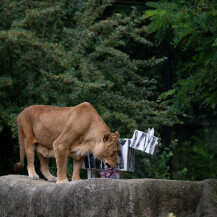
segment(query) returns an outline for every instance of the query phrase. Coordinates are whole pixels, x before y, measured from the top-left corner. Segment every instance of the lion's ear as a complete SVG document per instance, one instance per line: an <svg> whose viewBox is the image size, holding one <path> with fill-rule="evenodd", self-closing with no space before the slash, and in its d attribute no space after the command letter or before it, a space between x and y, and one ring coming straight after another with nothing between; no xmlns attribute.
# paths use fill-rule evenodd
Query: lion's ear
<svg viewBox="0 0 217 217"><path fill-rule="evenodd" d="M105 142L109 142L108 141L112 140L112 138L111 134L105 134L103 138L104 143Z"/></svg>
<svg viewBox="0 0 217 217"><path fill-rule="evenodd" d="M120 137L120 135L118 131L115 132L115 133L117 137Z"/></svg>

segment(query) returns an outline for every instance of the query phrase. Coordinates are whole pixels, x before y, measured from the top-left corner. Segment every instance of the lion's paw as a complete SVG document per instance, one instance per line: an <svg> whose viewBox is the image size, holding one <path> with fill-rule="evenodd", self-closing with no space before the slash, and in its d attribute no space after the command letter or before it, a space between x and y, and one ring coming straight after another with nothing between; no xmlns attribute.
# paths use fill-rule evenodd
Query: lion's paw
<svg viewBox="0 0 217 217"><path fill-rule="evenodd" d="M34 180L38 180L39 178L40 177L36 174L30 174L28 177Z"/></svg>
<svg viewBox="0 0 217 217"><path fill-rule="evenodd" d="M64 179L64 180L57 181L56 183L67 183L68 181L68 179Z"/></svg>
<svg viewBox="0 0 217 217"><path fill-rule="evenodd" d="M82 181L82 179L78 179L80 180L72 180L71 183L76 183Z"/></svg>
<svg viewBox="0 0 217 217"><path fill-rule="evenodd" d="M48 178L48 181L51 182L56 182L57 181L57 177L51 176L53 177Z"/></svg>

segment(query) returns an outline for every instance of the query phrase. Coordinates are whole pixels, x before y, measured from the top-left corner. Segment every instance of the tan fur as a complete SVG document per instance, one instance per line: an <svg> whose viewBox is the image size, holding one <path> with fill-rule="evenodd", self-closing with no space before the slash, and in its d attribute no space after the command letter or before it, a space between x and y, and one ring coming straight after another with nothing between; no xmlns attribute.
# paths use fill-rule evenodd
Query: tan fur
<svg viewBox="0 0 217 217"><path fill-rule="evenodd" d="M50 181L56 181L56 178L50 174L48 166L50 157L55 157L57 166L57 183L68 181L66 176L67 164L67 160L68 156L72 157L74 161L73 170L73 175L72 180L80 180L80 171L84 157L87 153L91 152L98 158L102 160L105 164L108 163L113 167L120 163L119 155L120 151L119 137L120 137L118 132L112 133L92 105L86 102L74 107L58 107L42 105L37 105L28 107L21 112L17 119L20 148L20 155L21 165L24 166L24 157L26 154L27 160L27 169L30 178L35 179L39 178L35 171L34 162L34 150L38 153L40 161L41 169L42 174Z"/></svg>

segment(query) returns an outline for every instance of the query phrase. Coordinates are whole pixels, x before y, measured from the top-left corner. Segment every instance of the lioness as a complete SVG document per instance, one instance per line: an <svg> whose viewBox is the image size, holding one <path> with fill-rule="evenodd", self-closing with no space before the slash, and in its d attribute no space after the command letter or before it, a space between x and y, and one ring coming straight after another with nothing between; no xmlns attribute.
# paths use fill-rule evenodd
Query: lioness
<svg viewBox="0 0 217 217"><path fill-rule="evenodd" d="M103 161L105 165L113 167L120 163L120 149L119 138L120 136L118 132L112 133L111 132L108 127L91 104L87 102L81 104L74 107L59 107L43 105L36 105L25 108L19 115L17 119L20 150L20 161L15 166L15 168L23 167L25 154L27 159L27 168L29 177L33 179L39 179L39 176L36 174L34 164L34 151L37 151L40 161L40 169L45 178L49 181L57 181L57 183L67 182L66 169L67 171L67 160L68 156L73 157L73 173L72 180L75 181L80 179L80 171L84 157L87 153L91 152L98 158ZM50 157L55 157L57 166L57 178L51 175L48 166Z"/></svg>

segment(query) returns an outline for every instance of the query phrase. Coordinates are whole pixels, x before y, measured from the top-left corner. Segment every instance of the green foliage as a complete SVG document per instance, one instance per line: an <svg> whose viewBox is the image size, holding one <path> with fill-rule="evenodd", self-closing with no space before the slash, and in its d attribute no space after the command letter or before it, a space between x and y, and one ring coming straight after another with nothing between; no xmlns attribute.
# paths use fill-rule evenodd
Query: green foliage
<svg viewBox="0 0 217 217"><path fill-rule="evenodd" d="M173 85L174 93L172 99L168 102L176 113L188 113L190 109L189 106L192 102L202 107L216 108L217 93L216 89L217 83L217 72L216 68L217 58L216 44L217 30L217 4L213 1L205 0L196 1L192 0L190 1L179 1L167 2L163 1L157 2L150 2L146 4L154 9L145 12L144 17L150 18L151 22L147 27L147 32L150 33L156 32L156 42L158 44L164 40L168 40L172 46L183 51L183 55L187 55L188 57L180 70L180 74L177 74L177 82ZM171 91L166 94L170 95Z"/></svg>
<svg viewBox="0 0 217 217"><path fill-rule="evenodd" d="M158 117L165 117L165 124L170 124L165 112L155 103L148 100L156 88L156 82L144 74L144 70L163 61L154 57L147 60L132 59L129 54L123 51L131 39L151 47L152 43L143 38L144 33L142 25L143 20L135 17L124 17L120 14L113 14L105 19L99 18L110 3L102 4L96 1L81 2L75 1L68 3L64 1L56 2L33 2L29 2L32 9L24 9L25 15L12 20L10 29L0 31L2 65L0 82L5 84L1 86L1 108L6 111L4 121L8 122L7 117L12 114L17 115L23 107L33 104L51 104L71 106L84 101L89 101L97 108L104 118L111 126L113 130L118 127L121 132L131 133L139 124L143 127L150 125L150 121L140 121L147 116L152 115L151 123L155 126L162 124ZM111 124L111 119L115 119L118 124ZM68 19L64 22L65 14L69 14ZM154 109L161 110L159 114L155 113ZM6 0L5 4L9 4Z"/></svg>
<svg viewBox="0 0 217 217"><path fill-rule="evenodd" d="M216 166L217 162L217 151L216 140L217 132L216 128L210 127L206 128L199 131L198 134L192 135L189 140L185 140L182 144L183 145L177 149L175 156L177 154L175 162L173 160L174 166L177 170L183 168L188 168L187 172L184 176L185 179L193 180L201 180L209 178L216 178L217 176Z"/></svg>
<svg viewBox="0 0 217 217"><path fill-rule="evenodd" d="M157 152L154 156L150 155L140 152L136 152L136 164L135 171L134 173L125 175L127 179L128 178L141 178L145 177L149 178L168 179L173 179L180 180L185 178L187 173L187 169L185 167L181 168L181 166L178 171L174 171L170 163L171 162L174 155L175 149L176 149L178 145L178 141L174 139L168 147L160 147Z"/></svg>
<svg viewBox="0 0 217 217"><path fill-rule="evenodd" d="M176 0L170 1L162 1L155 2L148 2L149 10L145 11L143 17L149 19L150 23L146 28L148 34L153 34L155 38L155 44L161 45L164 40L170 43L170 54L171 69L173 76L173 87L168 91L163 93L158 97L157 102L171 107L171 115L178 115L185 125L177 130L173 131L172 138L179 138L177 148L173 151L174 155L171 160L172 168L173 172L177 171L173 178L183 177L181 179L198 180L209 178L216 178L217 176L215 169L216 161L216 149L217 145L216 140L210 139L216 137L215 127L217 126L215 122L216 118L217 86L217 52L216 48L217 28L217 5L216 1L206 0L200 0L180 1ZM212 123L208 126L204 122Z"/></svg>
<svg viewBox="0 0 217 217"><path fill-rule="evenodd" d="M131 137L134 129L138 128L145 131L149 127L158 127L162 125L172 125L176 119L169 114L169 109L158 104L153 100L156 96L157 83L153 78L158 66L165 59L152 56L136 59L128 48L133 44L139 47L153 47L153 43L145 37L145 21L141 16L137 16L136 8L131 8L128 14L122 14L117 11L106 12L111 9L112 1L102 1L92 0L86 1L80 0L68 1L64 0L40 1L20 0L16 1L2 0L0 11L1 16L0 25L0 131L8 125L13 137L17 139L16 120L17 115L27 106L35 104L48 104L62 106L73 106L88 100L98 111L112 131L118 130L122 137ZM18 144L14 148L18 159Z"/></svg>
<svg viewBox="0 0 217 217"><path fill-rule="evenodd" d="M156 102L160 102L166 99L168 99L168 97L172 95L177 91L175 89L171 89L171 90L161 93L158 97L156 101ZM163 101L162 104L164 103Z"/></svg>

